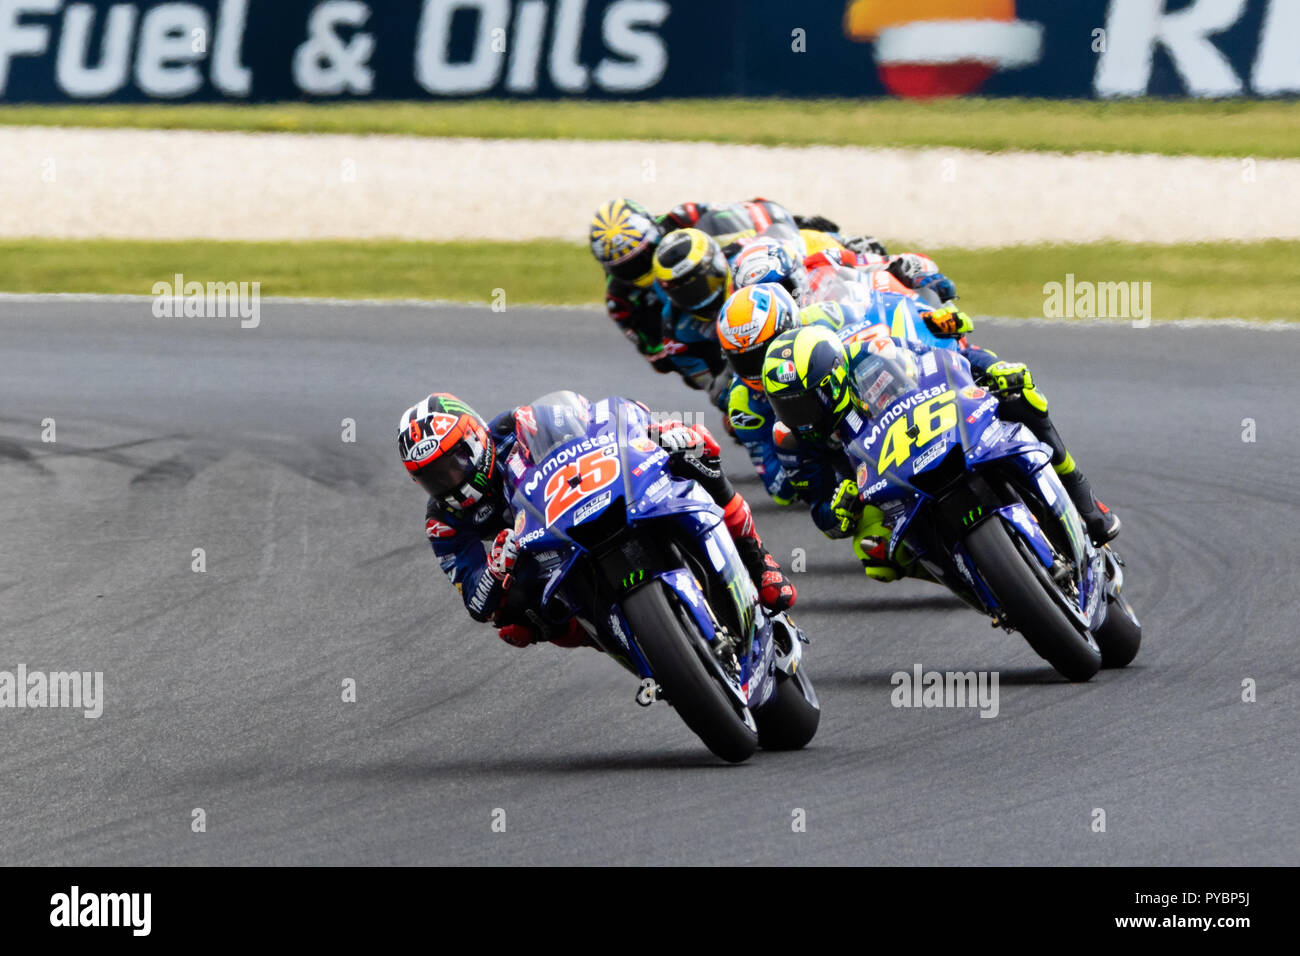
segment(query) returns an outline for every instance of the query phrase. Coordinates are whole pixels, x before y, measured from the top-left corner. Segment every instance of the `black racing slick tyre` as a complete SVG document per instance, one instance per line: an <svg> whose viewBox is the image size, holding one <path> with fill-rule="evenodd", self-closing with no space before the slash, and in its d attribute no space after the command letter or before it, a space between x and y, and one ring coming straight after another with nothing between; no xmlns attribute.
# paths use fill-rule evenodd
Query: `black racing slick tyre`
<svg viewBox="0 0 1300 956"><path fill-rule="evenodd" d="M705 664L700 655L709 653L703 639L684 615L664 584L656 579L624 598L622 608L634 637L663 692L687 725L715 755L728 762L737 763L748 759L758 748L758 730L752 719L747 720L715 674Z"/></svg>
<svg viewBox="0 0 1300 956"><path fill-rule="evenodd" d="M1010 621L1038 654L1069 680L1078 682L1090 680L1102 666L1101 652L1055 602L1047 590L1051 585L1035 572L1001 520L990 519L975 527L965 539L965 546L983 578L1004 609Z"/></svg>
<svg viewBox="0 0 1300 956"><path fill-rule="evenodd" d="M1123 668L1134 660L1140 648L1142 633L1141 626L1125 600L1120 599L1109 599L1106 617L1102 625L1092 633L1101 651L1103 668Z"/></svg>
<svg viewBox="0 0 1300 956"><path fill-rule="evenodd" d="M801 670L792 676L780 675L772 699L754 714L759 729L758 744L765 750L773 751L801 749L812 740L818 728L821 714L820 707L809 699L800 684L806 678Z"/></svg>

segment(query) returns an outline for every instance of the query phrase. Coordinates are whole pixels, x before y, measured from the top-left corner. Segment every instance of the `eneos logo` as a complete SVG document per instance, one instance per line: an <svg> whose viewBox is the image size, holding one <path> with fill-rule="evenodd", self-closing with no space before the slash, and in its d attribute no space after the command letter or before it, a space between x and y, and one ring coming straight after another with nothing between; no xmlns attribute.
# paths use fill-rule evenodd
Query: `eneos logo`
<svg viewBox="0 0 1300 956"><path fill-rule="evenodd" d="M913 0L905 4L876 0L850 0L845 15L845 34L852 39L874 43L874 55L883 84L896 95L913 99L963 95L976 92L994 72L1030 66L1040 60L1043 25L1016 19L1015 0Z"/></svg>

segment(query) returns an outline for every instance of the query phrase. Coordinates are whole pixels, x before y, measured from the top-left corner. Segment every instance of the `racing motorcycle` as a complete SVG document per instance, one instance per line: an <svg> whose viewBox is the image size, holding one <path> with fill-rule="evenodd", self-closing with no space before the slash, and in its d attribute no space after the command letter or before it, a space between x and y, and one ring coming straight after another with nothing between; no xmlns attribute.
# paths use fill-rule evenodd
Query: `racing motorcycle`
<svg viewBox="0 0 1300 956"><path fill-rule="evenodd" d="M667 468L668 454L646 435L651 416L642 405L614 396L592 404L572 391L553 392L516 411L517 430L527 450L528 466L513 478L518 556L512 594L529 594L528 615L544 630L576 616L593 642L641 680L636 700L644 706L666 700L713 753L730 763L746 760L757 749L798 749L811 741L820 720L820 704L802 661L805 636L787 614L765 611L713 500L694 482L677 479Z"/></svg>
<svg viewBox="0 0 1300 956"><path fill-rule="evenodd" d="M854 368L854 385L866 411L851 410L845 420L855 434L846 444L863 501L881 509L892 531L888 546L890 559L940 583L1009 632L1017 629L1040 656L1071 681L1087 681L1102 667L1123 667L1135 659L1141 640L1141 623L1122 593L1124 561L1111 546L1093 546L1078 513L1050 464L1050 453L1025 426L998 418L998 399L974 384L968 360L954 351L932 350L918 356L881 338L868 343L865 359Z"/></svg>
<svg viewBox="0 0 1300 956"><path fill-rule="evenodd" d="M849 307L855 313L855 324L874 327L887 327L892 337L940 349L955 350L961 345L957 340L936 335L925 322L922 314L941 305L936 295L930 290L913 291L883 268L870 270L831 266L822 266L809 272L807 291L798 302L802 306L818 302L834 302Z"/></svg>

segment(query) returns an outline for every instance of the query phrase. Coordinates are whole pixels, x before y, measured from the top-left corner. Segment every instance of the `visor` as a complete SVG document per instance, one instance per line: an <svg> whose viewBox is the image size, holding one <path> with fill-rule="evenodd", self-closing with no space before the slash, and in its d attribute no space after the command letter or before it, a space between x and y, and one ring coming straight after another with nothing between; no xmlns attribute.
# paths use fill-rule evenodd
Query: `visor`
<svg viewBox="0 0 1300 956"><path fill-rule="evenodd" d="M831 430L828 426L832 424L833 417L816 388L792 395L769 395L769 399L779 419L788 427L797 432L822 436L828 435Z"/></svg>
<svg viewBox="0 0 1300 956"><path fill-rule="evenodd" d="M665 292L672 304L686 311L696 310L709 304L717 298L723 290L725 283L725 274L707 273L703 275L695 275L680 282L665 285Z"/></svg>
<svg viewBox="0 0 1300 956"><path fill-rule="evenodd" d="M433 461L412 473L412 477L429 495L441 499L468 482L476 470L468 449L461 445L441 455Z"/></svg>
<svg viewBox="0 0 1300 956"><path fill-rule="evenodd" d="M761 377L768 343L764 342L746 351L727 351L726 355L733 371L745 381L747 385L758 390L762 391Z"/></svg>
<svg viewBox="0 0 1300 956"><path fill-rule="evenodd" d="M647 241L638 248L622 258L606 264L606 272L613 277L643 287L650 285L652 281L653 260L655 251L654 245Z"/></svg>

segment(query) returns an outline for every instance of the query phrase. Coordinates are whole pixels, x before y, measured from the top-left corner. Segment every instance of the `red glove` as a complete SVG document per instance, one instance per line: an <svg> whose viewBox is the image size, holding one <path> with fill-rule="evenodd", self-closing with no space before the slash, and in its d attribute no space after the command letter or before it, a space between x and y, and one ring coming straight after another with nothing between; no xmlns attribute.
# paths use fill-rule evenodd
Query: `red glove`
<svg viewBox="0 0 1300 956"><path fill-rule="evenodd" d="M720 456L721 448L707 427L702 424L688 426L678 420L669 419L650 423L647 427L647 436L671 454L686 452L697 456L712 457Z"/></svg>
<svg viewBox="0 0 1300 956"><path fill-rule="evenodd" d="M499 581L505 582L513 572L517 557L517 546L513 528L500 531L494 542L488 560L487 569L491 575Z"/></svg>
<svg viewBox="0 0 1300 956"><path fill-rule="evenodd" d="M698 448L702 443L700 437L690 428L675 420L652 422L647 428L648 436L670 454L689 452Z"/></svg>

